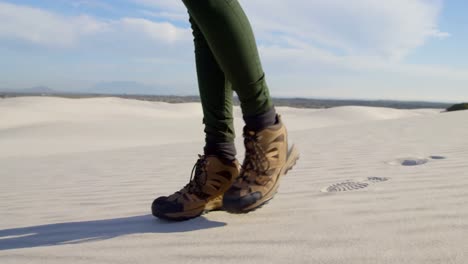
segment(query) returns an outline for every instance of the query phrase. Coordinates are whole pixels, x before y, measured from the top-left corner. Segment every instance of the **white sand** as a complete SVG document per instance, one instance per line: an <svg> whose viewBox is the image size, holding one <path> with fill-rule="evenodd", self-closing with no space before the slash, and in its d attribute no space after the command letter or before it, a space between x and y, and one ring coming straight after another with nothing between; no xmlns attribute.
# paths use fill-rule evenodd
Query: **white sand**
<svg viewBox="0 0 468 264"><path fill-rule="evenodd" d="M468 256L468 112L441 113L437 110L402 110L362 107L342 107L324 110L278 108L290 132L290 137L300 148L301 158L296 166L282 181L279 193L270 203L261 209L245 215L233 215L220 211L187 222L170 223L154 219L150 214L150 204L155 197L171 193L186 184L197 154L201 152L203 140L201 109L198 104L167 104L110 98L90 99L69 99L38 97L0 99L0 263L290 263L465 263ZM236 109L236 128L240 138L242 126L239 109ZM242 159L243 147L238 139L238 157ZM446 159L433 159L429 156L442 156Z"/></svg>

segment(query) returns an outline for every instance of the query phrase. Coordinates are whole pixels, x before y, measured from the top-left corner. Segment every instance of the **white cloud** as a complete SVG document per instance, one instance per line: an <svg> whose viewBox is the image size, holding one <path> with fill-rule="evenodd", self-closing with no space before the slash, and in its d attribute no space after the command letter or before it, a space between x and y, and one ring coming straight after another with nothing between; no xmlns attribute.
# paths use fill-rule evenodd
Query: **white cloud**
<svg viewBox="0 0 468 264"><path fill-rule="evenodd" d="M129 0L132 2L150 7L151 7L167 11L172 11L172 12L176 11L178 12L187 13L185 8L181 0Z"/></svg>
<svg viewBox="0 0 468 264"><path fill-rule="evenodd" d="M286 48L275 46L260 46L260 51L264 58L266 63L271 70L285 73L294 74L294 72L309 72L314 68L319 68L332 69L336 71L344 70L349 72L370 74L377 73L387 73L398 74L402 76L435 77L453 80L459 80L468 81L468 70L464 69L459 69L446 66L409 64L397 61L389 61L378 56L356 56L350 55L342 56L310 46L306 46L302 45L301 48Z"/></svg>
<svg viewBox="0 0 468 264"><path fill-rule="evenodd" d="M0 2L0 39L3 38L20 40L39 45L57 47L69 47L77 45L81 39L88 37L96 37L108 38L114 36L128 35L128 39L133 39L129 36L135 36L146 37L146 41L158 42L169 44L179 41L187 41L190 34L187 29L179 28L168 22L154 22L146 19L138 18L123 18L115 20L110 20L100 19L85 15L65 17L55 13L41 9L5 3Z"/></svg>
<svg viewBox="0 0 468 264"><path fill-rule="evenodd" d="M114 9L112 5L108 3L97 0L75 0L69 1L71 0L65 0L74 7L77 8L83 7L96 8L110 10Z"/></svg>
<svg viewBox="0 0 468 264"><path fill-rule="evenodd" d="M394 0L390 1L372 0L293 0L283 1L261 0L250 1L240 0L253 25L259 41L266 45L275 45L284 46L285 42L289 42L290 47L296 47L293 43L305 43L309 46L314 46L321 49L331 51L336 54L358 56L378 56L388 60L402 60L413 50L423 45L432 38L442 38L449 37L449 33L441 31L438 27L438 18L442 8L442 0ZM187 18L186 10L181 1L167 0L130 0L134 2L145 6L150 10L145 10L146 15L151 15L161 18L180 21Z"/></svg>
<svg viewBox="0 0 468 264"><path fill-rule="evenodd" d="M91 17L83 15L69 18L62 16L40 9L10 4L0 2L0 38L10 38L24 40L35 44L55 46L69 46L74 44L80 37L97 33L106 30L106 23L97 20Z"/></svg>
<svg viewBox="0 0 468 264"><path fill-rule="evenodd" d="M118 28L125 31L129 33L143 34L153 40L168 43L173 43L179 41L183 41L187 40L190 35L189 31L185 29L179 28L170 23L166 22L162 22L158 23L148 20L139 18L123 18L117 22Z"/></svg>
<svg viewBox="0 0 468 264"><path fill-rule="evenodd" d="M161 19L165 19L171 21L179 21L188 22L188 14L184 13L176 12L158 12L146 10L141 10L140 12L144 15Z"/></svg>
<svg viewBox="0 0 468 264"><path fill-rule="evenodd" d="M279 1L263 0L249 1L241 0L244 6L261 38L272 43L281 41L284 36L302 41L315 46L349 55L366 55L379 56L394 60L403 58L414 49L424 44L432 37L447 37L449 33L441 32L437 26L437 21L441 8L441 1L433 0L394 0L390 1L372 0L329 0L325 1L319 0L299 0Z"/></svg>
<svg viewBox="0 0 468 264"><path fill-rule="evenodd" d="M442 7L442 2L435 0L397 0L393 1L361 0L348 1L344 0L304 0L274 1L260 0L252 1L240 0L251 21L257 36L263 61L275 94L285 95L298 94L312 96L329 96L336 93L350 97L370 95L374 98L389 94L399 94L399 100L409 93L423 95L425 91L433 90L426 95L434 99L438 89L446 89L448 98L460 91L460 85L468 80L468 70L445 65L409 64L404 61L408 54L432 40L447 38L450 34L439 29L438 20Z"/></svg>

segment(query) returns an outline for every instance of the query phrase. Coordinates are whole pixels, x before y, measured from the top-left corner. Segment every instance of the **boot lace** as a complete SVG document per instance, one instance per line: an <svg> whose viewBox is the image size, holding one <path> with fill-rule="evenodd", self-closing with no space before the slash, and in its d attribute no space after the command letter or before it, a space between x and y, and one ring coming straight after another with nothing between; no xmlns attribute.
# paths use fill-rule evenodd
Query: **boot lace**
<svg viewBox="0 0 468 264"><path fill-rule="evenodd" d="M260 145L258 140L258 136L253 132L244 133L244 143L246 150L245 158L242 167L242 172L240 178L245 181L254 181L256 176L265 175L266 171L270 170L270 163L268 159L265 151Z"/></svg>
<svg viewBox="0 0 468 264"><path fill-rule="evenodd" d="M203 155L199 155L198 154L199 158L195 164L192 169L189 183L180 191L177 193L182 194L185 190L186 192L195 194L199 196L203 194L202 189L202 188L206 181L207 169L206 171L207 160L205 156Z"/></svg>

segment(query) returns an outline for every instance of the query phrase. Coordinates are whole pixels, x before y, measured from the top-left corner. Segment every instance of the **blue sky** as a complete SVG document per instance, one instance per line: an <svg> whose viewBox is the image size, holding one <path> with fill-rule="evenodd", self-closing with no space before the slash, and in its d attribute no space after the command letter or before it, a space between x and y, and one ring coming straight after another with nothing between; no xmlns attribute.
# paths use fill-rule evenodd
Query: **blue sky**
<svg viewBox="0 0 468 264"><path fill-rule="evenodd" d="M468 56L465 50L468 45L468 20L466 16L468 2L461 0L396 0L392 1L370 0L287 0L240 0L254 28L272 96L334 98L394 99L405 100L452 101L468 101ZM168 94L198 94L194 62L192 38L185 9L180 0L48 0L36 1L26 0L0 1L0 89L18 89L44 85L62 91L91 91L107 84L134 84L136 92L143 91Z"/></svg>

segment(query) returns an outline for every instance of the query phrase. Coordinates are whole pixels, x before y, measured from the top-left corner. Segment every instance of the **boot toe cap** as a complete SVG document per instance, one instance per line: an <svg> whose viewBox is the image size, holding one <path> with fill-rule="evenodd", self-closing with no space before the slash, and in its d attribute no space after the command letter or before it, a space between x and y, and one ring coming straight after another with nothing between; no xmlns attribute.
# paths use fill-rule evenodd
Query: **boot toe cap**
<svg viewBox="0 0 468 264"><path fill-rule="evenodd" d="M223 198L223 208L227 211L233 213L240 213L248 211L249 210L245 210L250 206L254 204L262 198L262 194L259 192L255 192L242 196L237 196L225 194Z"/></svg>
<svg viewBox="0 0 468 264"><path fill-rule="evenodd" d="M154 200L151 207L152 211L152 214L156 217L160 218L164 218L164 215L168 213L175 213L180 212L184 209L183 208L182 204L177 203L173 202L167 200L167 197L158 197L158 198Z"/></svg>

